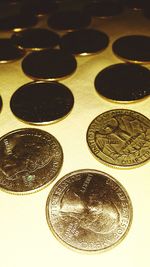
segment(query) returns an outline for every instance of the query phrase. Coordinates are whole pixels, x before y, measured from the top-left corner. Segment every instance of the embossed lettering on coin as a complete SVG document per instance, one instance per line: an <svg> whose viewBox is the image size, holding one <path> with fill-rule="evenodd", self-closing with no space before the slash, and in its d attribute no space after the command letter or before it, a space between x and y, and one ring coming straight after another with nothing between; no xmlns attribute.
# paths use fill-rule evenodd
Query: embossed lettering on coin
<svg viewBox="0 0 150 267"><path fill-rule="evenodd" d="M96 157L104 162L113 166L128 167L137 166L144 163L150 159L150 120L143 115L137 112L131 110L123 109L118 109L114 110L111 110L101 114L94 119L90 125L87 132L87 140L89 148Z"/></svg>
<svg viewBox="0 0 150 267"><path fill-rule="evenodd" d="M132 206L128 195L126 191L119 182L107 174L96 170L80 170L71 173L65 176L55 184L47 199L46 209L47 221L55 236L64 243L74 248L85 251L100 251L111 247L115 245L125 237L130 226L132 218Z"/></svg>
<svg viewBox="0 0 150 267"><path fill-rule="evenodd" d="M61 147L57 140L52 135L47 132L38 129L26 128L16 130L9 133L0 138L0 187L5 190L18 193L32 191L40 188L48 184L51 180L55 178L59 171L61 167L63 159L63 155Z"/></svg>

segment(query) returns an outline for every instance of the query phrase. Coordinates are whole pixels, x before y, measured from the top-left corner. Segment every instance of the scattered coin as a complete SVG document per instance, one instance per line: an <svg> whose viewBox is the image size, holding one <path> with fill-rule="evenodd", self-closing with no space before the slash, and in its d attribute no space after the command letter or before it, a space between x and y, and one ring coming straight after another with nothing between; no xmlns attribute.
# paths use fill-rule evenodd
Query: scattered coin
<svg viewBox="0 0 150 267"><path fill-rule="evenodd" d="M51 230L56 237L65 244L72 248L82 251L93 252L105 250L118 244L126 235L130 227L132 219L132 205L129 197L123 186L116 180L108 174L95 170L84 169L86 170L79 170L66 175L55 184L48 197L46 205L46 211L47 221Z"/></svg>
<svg viewBox="0 0 150 267"><path fill-rule="evenodd" d="M114 109L103 113L98 116L93 120L88 128L87 133L87 142L89 147L91 151L96 157L104 163L108 164L113 167L119 167L123 168L130 167L137 167L147 162L150 158L150 120L143 115L139 113L132 110L122 109Z"/></svg>
<svg viewBox="0 0 150 267"><path fill-rule="evenodd" d="M25 57L22 63L22 68L25 74L30 77L37 80L60 80L58 79L64 78L70 75L76 70L77 64L76 60L73 55L70 54L61 50L55 49L48 49L43 51L33 52L31 53Z"/></svg>
<svg viewBox="0 0 150 267"><path fill-rule="evenodd" d="M124 36L118 39L113 43L112 48L112 49L116 56L128 62L128 61L132 63L142 63L140 64L150 63L150 54L149 50L150 44L150 38L149 36L137 35L130 35L128 36Z"/></svg>
<svg viewBox="0 0 150 267"><path fill-rule="evenodd" d="M0 95L0 112L2 108L3 103L2 105L2 99Z"/></svg>
<svg viewBox="0 0 150 267"><path fill-rule="evenodd" d="M51 48L59 44L59 35L47 29L37 28L31 28L33 29L28 29L14 34L11 39L15 46L16 46L22 49L29 50L36 50L34 51L42 50L46 49Z"/></svg>
<svg viewBox="0 0 150 267"><path fill-rule="evenodd" d="M138 100L150 95L150 71L146 68L140 65L134 64L118 63L120 64L114 64L107 67L98 73L95 79L95 86L96 90L100 95L105 97L110 100L124 102L128 102Z"/></svg>
<svg viewBox="0 0 150 267"><path fill-rule="evenodd" d="M83 30L74 31L67 34L62 37L60 43L60 47L64 50L76 55L87 55L98 52L105 49L108 46L109 40L108 36L104 33L97 30L91 29L81 29Z"/></svg>
<svg viewBox="0 0 150 267"><path fill-rule="evenodd" d="M10 106L13 113L17 117L22 120L32 124L46 124L57 121L62 118L66 117L70 112L73 106L74 102L74 98L71 92L65 85L55 82L33 82L24 85L19 88L11 97Z"/></svg>
<svg viewBox="0 0 150 267"><path fill-rule="evenodd" d="M11 193L29 193L41 189L50 183L57 175L62 165L63 159L63 153L61 147L56 138L47 132L37 129L27 128L19 129L8 133L0 138L0 188Z"/></svg>
<svg viewBox="0 0 150 267"><path fill-rule="evenodd" d="M0 63L5 63L21 59L25 54L25 52L20 49L15 47L12 42L11 39L7 38L3 38L5 39L0 39Z"/></svg>
<svg viewBox="0 0 150 267"><path fill-rule="evenodd" d="M65 11L60 11L56 13L55 13L48 19L48 23L49 27L50 27L56 30L73 30L88 27L91 22L91 17L85 12L84 12L77 10L63 10Z"/></svg>
<svg viewBox="0 0 150 267"><path fill-rule="evenodd" d="M22 13L18 14L6 17L0 18L0 30L3 31L8 31L12 30L18 32L16 31L20 31L36 25L37 23L37 18L32 15L25 13Z"/></svg>
<svg viewBox="0 0 150 267"><path fill-rule="evenodd" d="M118 15L123 12L123 8L121 4L113 1L97 1L93 1L85 6L85 11L92 16L97 17L103 18L107 18L112 17Z"/></svg>

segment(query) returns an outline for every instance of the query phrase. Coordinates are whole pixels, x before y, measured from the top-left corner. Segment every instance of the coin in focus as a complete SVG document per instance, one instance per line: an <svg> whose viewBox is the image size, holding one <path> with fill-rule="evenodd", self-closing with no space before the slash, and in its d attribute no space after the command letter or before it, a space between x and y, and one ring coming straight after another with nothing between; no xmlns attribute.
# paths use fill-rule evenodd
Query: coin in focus
<svg viewBox="0 0 150 267"><path fill-rule="evenodd" d="M23 128L8 133L0 138L0 188L8 192L13 193L19 194L28 193L34 192L43 188L51 182L58 174L62 165L63 159L63 154L62 149L59 143L54 136L47 132L37 129L27 128Z"/></svg>
<svg viewBox="0 0 150 267"><path fill-rule="evenodd" d="M12 96L10 102L10 106L12 111L15 116L24 121L33 124L46 124L58 121L58 120L67 116L73 108L74 100L73 94L71 92L65 85L55 82L43 82L34 82L28 83L20 87Z"/></svg>
<svg viewBox="0 0 150 267"><path fill-rule="evenodd" d="M102 0L104 1L94 1L86 5L85 6L85 11L89 14L94 17L107 18L119 15L123 12L123 7L119 2L111 1L106 1Z"/></svg>
<svg viewBox="0 0 150 267"><path fill-rule="evenodd" d="M108 36L104 33L97 30L91 29L81 29L83 30L74 31L67 34L63 36L62 37L60 41L60 47L64 50L69 52L75 55L87 55L102 51L103 50L108 46L109 40Z"/></svg>
<svg viewBox="0 0 150 267"><path fill-rule="evenodd" d="M74 30L84 28L88 26L91 22L91 17L85 12L84 12L77 10L64 10L55 13L51 16L49 17L48 22L49 27L50 27L56 30Z"/></svg>
<svg viewBox="0 0 150 267"><path fill-rule="evenodd" d="M60 79L65 78L70 75L75 71L77 67L77 63L76 60L72 54L71 56L71 54L58 49L49 49L45 50L36 52L33 52L27 55L22 62L22 68L25 74L31 78L35 80L47 80L51 81Z"/></svg>
<svg viewBox="0 0 150 267"><path fill-rule="evenodd" d="M14 45L11 40L12 39L6 38L2 39L0 39L0 63L5 63L10 62L21 59L25 54L25 52L18 48L14 46Z"/></svg>
<svg viewBox="0 0 150 267"><path fill-rule="evenodd" d="M87 132L87 142L90 149L93 154L96 158L104 163L113 167L128 168L137 167L147 162L150 158L150 120L143 115L135 111L126 109L113 109L115 110L110 110L101 114L94 119L89 126Z"/></svg>
<svg viewBox="0 0 150 267"><path fill-rule="evenodd" d="M143 64L150 63L150 54L149 50L150 44L150 38L149 36L139 35L127 35L129 36L124 36L118 39L113 43L112 48L113 51L115 55L127 62Z"/></svg>
<svg viewBox="0 0 150 267"><path fill-rule="evenodd" d="M129 196L125 189L116 179L105 173L95 170L84 169L82 170L75 171L65 176L54 185L47 199L46 210L47 222L54 235L62 242L72 248L80 250L80 251L95 252L103 251L116 245L125 237L130 227L132 219L132 205Z"/></svg>
<svg viewBox="0 0 150 267"><path fill-rule="evenodd" d="M14 34L11 38L12 41L14 45L22 49L29 50L34 50L36 51L51 48L59 44L59 35L47 29L41 28L34 28L32 29L28 29Z"/></svg>
<svg viewBox="0 0 150 267"><path fill-rule="evenodd" d="M114 64L107 67L100 71L97 75L95 79L95 87L98 94L108 99L109 100L123 102L137 101L149 95L150 95L150 70L140 65L136 64L118 63L119 64Z"/></svg>

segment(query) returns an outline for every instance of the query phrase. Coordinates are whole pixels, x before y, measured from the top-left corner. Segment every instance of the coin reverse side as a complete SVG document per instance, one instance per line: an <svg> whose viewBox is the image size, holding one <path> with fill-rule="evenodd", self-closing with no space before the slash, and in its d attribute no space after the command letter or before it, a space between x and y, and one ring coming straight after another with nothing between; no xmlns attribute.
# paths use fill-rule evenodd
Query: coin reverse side
<svg viewBox="0 0 150 267"><path fill-rule="evenodd" d="M135 111L126 109L113 109L115 110L110 110L99 115L92 121L88 128L87 133L87 142L90 149L94 156L105 164L109 165L113 167L128 168L137 167L147 162L150 158L150 120L143 115Z"/></svg>
<svg viewBox="0 0 150 267"><path fill-rule="evenodd" d="M56 138L49 133L38 129L27 128L23 128L8 133L0 138L0 188L8 192L13 193L20 194L34 192L41 189L50 183L58 174L62 165L63 159L63 154L62 149Z"/></svg>
<svg viewBox="0 0 150 267"><path fill-rule="evenodd" d="M70 247L81 251L94 252L99 252L111 248L119 243L126 235L130 227L132 219L132 207L130 199L125 189L121 184L108 174L95 170L90 170L79 170L66 175L54 185L48 197L46 205L46 215L49 226L55 236L64 244Z"/></svg>
<svg viewBox="0 0 150 267"><path fill-rule="evenodd" d="M37 124L41 125L46 124L57 121L62 118L66 117L69 114L73 107L74 102L74 98L72 93L65 85L55 82L31 82L33 83L28 83L20 87L12 96L10 102L10 106L12 111L15 116L24 121L33 124Z"/></svg>

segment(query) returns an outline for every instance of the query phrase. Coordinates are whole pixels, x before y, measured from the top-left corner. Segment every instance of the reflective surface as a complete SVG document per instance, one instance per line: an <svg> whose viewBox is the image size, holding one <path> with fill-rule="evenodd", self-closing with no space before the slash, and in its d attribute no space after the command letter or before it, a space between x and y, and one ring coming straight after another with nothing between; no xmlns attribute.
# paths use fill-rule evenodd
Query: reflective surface
<svg viewBox="0 0 150 267"><path fill-rule="evenodd" d="M109 175L95 170L80 170L69 174L62 178L54 187L48 196L46 208L47 221L55 236L68 245L73 248L79 249L79 250L91 252L104 250L110 248L118 243L126 234L131 223L132 217L132 206L128 195L122 185Z"/></svg>
<svg viewBox="0 0 150 267"><path fill-rule="evenodd" d="M72 94L70 90L65 86L61 84L54 82L46 82L48 83L40 82L34 82L26 84L21 87L15 92L11 98L10 105L12 112L20 119L29 123L36 124L46 124L57 121L57 120L62 118L68 115L72 108L74 103L74 99Z"/></svg>

